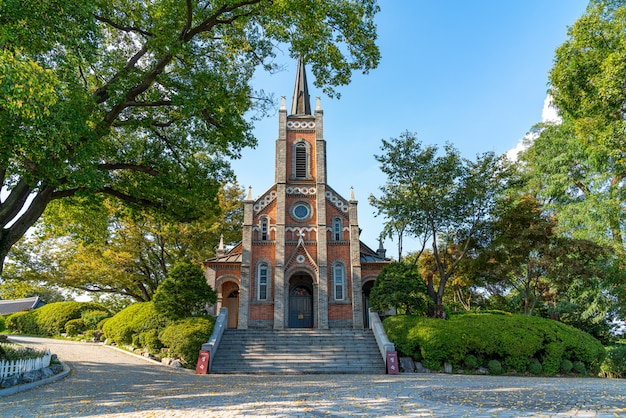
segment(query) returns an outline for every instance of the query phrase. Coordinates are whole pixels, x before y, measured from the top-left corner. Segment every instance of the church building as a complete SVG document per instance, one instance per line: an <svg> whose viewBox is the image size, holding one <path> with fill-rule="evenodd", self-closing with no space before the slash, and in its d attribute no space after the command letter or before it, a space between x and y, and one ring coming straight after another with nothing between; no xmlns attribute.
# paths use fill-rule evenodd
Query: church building
<svg viewBox="0 0 626 418"><path fill-rule="evenodd" d="M276 142L275 183L258 198L253 198L250 190L244 202L242 241L229 251L225 251L221 241L215 257L204 262L207 282L217 293L216 313L222 307L228 308L228 328L246 329L251 328L362 328L368 325L367 311L370 291L376 277L389 261L382 246L376 252L361 242L356 200L352 189L348 200L327 184L326 144L323 133L323 113L318 97L315 110L312 114L304 64L299 59L291 113L287 112L284 97L278 113L278 138Z"/></svg>

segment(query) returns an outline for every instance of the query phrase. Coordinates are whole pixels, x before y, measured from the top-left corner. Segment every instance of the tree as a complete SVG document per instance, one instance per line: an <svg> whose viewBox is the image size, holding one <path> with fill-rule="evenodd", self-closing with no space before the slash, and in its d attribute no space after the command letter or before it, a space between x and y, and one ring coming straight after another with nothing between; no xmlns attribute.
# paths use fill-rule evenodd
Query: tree
<svg viewBox="0 0 626 418"><path fill-rule="evenodd" d="M542 308L542 314L556 320L565 320L568 316L577 315L579 324L585 320L596 322L610 316L610 302L599 285L608 272L607 265L610 261L609 254L605 248L589 240L561 236L556 233L557 219L548 211L544 211L536 197L526 194L521 196L509 195L500 199L492 217L490 239L469 268L486 283L503 293L512 292L520 297L523 313L529 315L536 314L537 308Z"/></svg>
<svg viewBox="0 0 626 418"><path fill-rule="evenodd" d="M626 214L626 151L623 145L626 138L626 91L623 87L626 79L626 4L622 1L606 1L592 0L585 14L568 30L568 39L557 49L553 67L550 73L550 93L562 119L561 123L542 124L536 127L538 135L522 158L533 183L534 190L543 201L548 202L548 208L558 214L559 232L570 237L592 240L601 245L608 243L612 246L618 265L623 266L626 261L624 234ZM621 292L624 287L624 275L617 272L606 279L603 287L616 297L626 312L626 300Z"/></svg>
<svg viewBox="0 0 626 418"><path fill-rule="evenodd" d="M222 188L219 194L221 212L210 211L195 221L187 222L175 222L160 216L137 213L123 209L115 200L106 199L98 204L93 200L88 202L75 197L52 203L37 226L35 234L14 247L5 274L18 279L44 282L51 286L57 286L108 298L115 295L141 302L150 300L160 283L168 276L170 267L179 259L189 259L196 263L200 263L213 254L220 236L224 236L227 242L234 242L240 239L243 191L236 185Z"/></svg>
<svg viewBox="0 0 626 418"><path fill-rule="evenodd" d="M414 133L405 132L398 138L383 140L382 155L375 156L387 178L387 184L382 187L382 198L370 197L370 201L386 219L385 224L392 226L403 220L407 222L406 232L421 239L424 245L429 242L435 263L434 270L426 277L429 295L432 301L432 317L445 318L443 299L447 282L452 277L457 266L468 253L471 243L483 230L496 196L505 185L507 169L503 159L491 153L480 155L473 161L462 158L458 150L449 144L445 145L443 155L438 155L438 146L431 145L424 148ZM447 251L450 246L458 247L458 251ZM432 277L438 275L437 285Z"/></svg>
<svg viewBox="0 0 626 418"><path fill-rule="evenodd" d="M352 71L376 68L379 58L373 19L378 10L375 0L356 1L260 0L172 1L129 2L118 0L86 0L79 3L67 0L6 0L0 3L0 188L4 197L0 204L0 272L8 252L42 214L50 202L71 196L90 197L101 193L137 207L151 208L189 221L215 203L221 183L230 174L224 157L237 157L243 147L255 145L251 123L245 115L262 116L270 103L266 94L253 91L249 83L257 67L273 71L275 51L287 47L293 57L300 55L311 65L316 85L332 96L336 94L334 87L349 83Z"/></svg>
<svg viewBox="0 0 626 418"><path fill-rule="evenodd" d="M399 312L407 314L418 315L425 315L428 310L429 303L426 284L419 274L416 267L398 262L385 266L377 277L370 293L370 303L373 308L378 311L386 311L392 308L397 308Z"/></svg>
<svg viewBox="0 0 626 418"><path fill-rule="evenodd" d="M175 320L193 316L199 314L205 309L207 304L214 304L217 300L217 295L214 290L209 287L206 282L202 271L199 266L188 261L182 261L174 265L169 275L158 287L153 300L156 310L168 317Z"/></svg>

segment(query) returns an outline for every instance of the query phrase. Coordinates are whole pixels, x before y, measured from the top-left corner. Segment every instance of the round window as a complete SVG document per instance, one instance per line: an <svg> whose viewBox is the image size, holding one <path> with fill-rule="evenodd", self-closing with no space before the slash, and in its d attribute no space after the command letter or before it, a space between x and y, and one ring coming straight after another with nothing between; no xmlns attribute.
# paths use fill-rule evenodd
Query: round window
<svg viewBox="0 0 626 418"><path fill-rule="evenodd" d="M303 221L309 219L311 215L311 211L310 207L307 203L301 202L297 202L292 208L292 215L296 220Z"/></svg>

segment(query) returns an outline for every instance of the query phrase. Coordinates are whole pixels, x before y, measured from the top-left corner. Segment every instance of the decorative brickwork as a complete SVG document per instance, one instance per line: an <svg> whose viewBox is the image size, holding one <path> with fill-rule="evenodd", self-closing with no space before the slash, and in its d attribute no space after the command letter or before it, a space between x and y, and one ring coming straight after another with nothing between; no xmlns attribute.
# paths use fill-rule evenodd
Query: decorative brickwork
<svg viewBox="0 0 626 418"><path fill-rule="evenodd" d="M218 291L217 311L227 304L236 316L236 327L243 329L250 327L261 328L313 327L317 328L342 327L363 328L365 321L365 309L372 281L388 261L384 257L384 250L374 251L360 242L357 203L352 192L348 200L327 185L326 148L323 132L323 112L318 98L314 114L311 113L303 64L299 62L292 114L288 116L283 97L278 114L278 137L276 141L275 184L256 199L250 192L244 203L244 217L241 243L227 253L221 246L217 258L205 261L207 282Z"/></svg>

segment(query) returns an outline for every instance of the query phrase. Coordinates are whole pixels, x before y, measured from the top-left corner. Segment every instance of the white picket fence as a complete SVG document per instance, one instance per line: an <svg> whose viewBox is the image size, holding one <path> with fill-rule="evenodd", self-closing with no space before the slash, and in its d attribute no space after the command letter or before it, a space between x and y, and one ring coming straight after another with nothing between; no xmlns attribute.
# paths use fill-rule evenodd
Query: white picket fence
<svg viewBox="0 0 626 418"><path fill-rule="evenodd" d="M42 357L41 357L31 359L10 361L0 361L0 379L16 374L26 373L34 370L38 370L50 366L51 354L47 349Z"/></svg>

